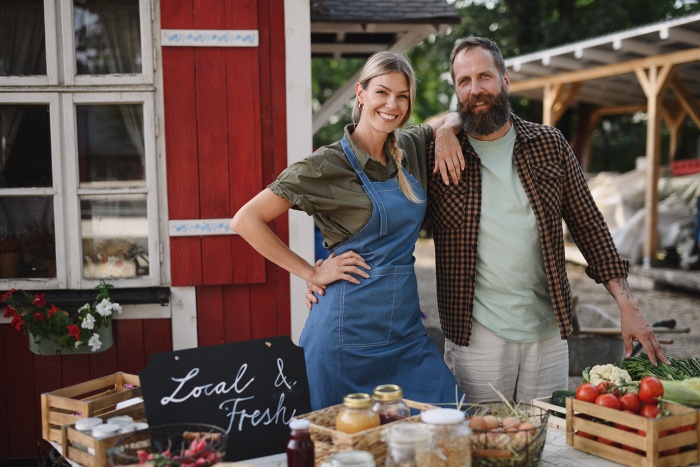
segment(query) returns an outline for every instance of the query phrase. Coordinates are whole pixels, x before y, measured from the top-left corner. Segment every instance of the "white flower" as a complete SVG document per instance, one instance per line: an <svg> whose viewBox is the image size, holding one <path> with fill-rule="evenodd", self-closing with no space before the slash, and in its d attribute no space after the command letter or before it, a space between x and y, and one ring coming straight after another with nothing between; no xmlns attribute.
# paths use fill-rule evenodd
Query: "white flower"
<svg viewBox="0 0 700 467"><path fill-rule="evenodd" d="M96 306L96 311L102 316L108 316L112 314L112 304L109 300L105 298Z"/></svg>
<svg viewBox="0 0 700 467"><path fill-rule="evenodd" d="M120 314L122 313L122 308L120 304L118 303L112 303L112 311L116 311L117 312Z"/></svg>
<svg viewBox="0 0 700 467"><path fill-rule="evenodd" d="M90 305L87 303L81 307L78 311L78 313L80 313L86 310L88 310L90 309Z"/></svg>
<svg viewBox="0 0 700 467"><path fill-rule="evenodd" d="M98 334L93 334L91 338L89 340L87 344L91 346L91 350L94 352L100 349L102 345L102 342L101 342Z"/></svg>
<svg viewBox="0 0 700 467"><path fill-rule="evenodd" d="M88 314L83 320L81 324L81 327L85 329L94 329L95 321L94 315Z"/></svg>
<svg viewBox="0 0 700 467"><path fill-rule="evenodd" d="M78 340L75 343L75 347L76 349L80 347L78 346L80 346L82 342Z"/></svg>

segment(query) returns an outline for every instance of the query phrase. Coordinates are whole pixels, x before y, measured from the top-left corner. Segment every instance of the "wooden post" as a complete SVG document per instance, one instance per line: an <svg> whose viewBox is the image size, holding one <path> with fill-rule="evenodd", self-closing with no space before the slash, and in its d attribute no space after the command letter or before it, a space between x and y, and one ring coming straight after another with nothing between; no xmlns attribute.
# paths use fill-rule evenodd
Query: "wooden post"
<svg viewBox="0 0 700 467"><path fill-rule="evenodd" d="M661 146L661 114L662 94L668 82L673 66L669 65L653 65L646 69L639 68L634 71L647 97L647 112L648 116L646 150L647 168L645 202L646 209L645 228L645 240L643 254L643 266L651 267L657 252L658 244L658 212L657 208L659 171Z"/></svg>

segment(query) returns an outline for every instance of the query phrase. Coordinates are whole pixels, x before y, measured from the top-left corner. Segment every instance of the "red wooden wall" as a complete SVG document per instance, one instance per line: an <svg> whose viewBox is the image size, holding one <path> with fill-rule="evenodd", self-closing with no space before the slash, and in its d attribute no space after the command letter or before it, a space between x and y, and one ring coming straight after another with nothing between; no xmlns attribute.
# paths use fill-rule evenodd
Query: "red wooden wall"
<svg viewBox="0 0 700 467"><path fill-rule="evenodd" d="M161 25L162 29L229 30L258 30L259 47L164 47L162 51L164 86L166 154L167 158L169 220L230 218L236 210L268 184L286 165L285 72L284 23L283 2L279 0L173 0L161 3ZM173 286L196 286L199 345L207 345L280 335L291 333L288 274L266 261L238 236L171 237L171 273ZM286 215L271 226L285 242L289 236Z"/></svg>
<svg viewBox="0 0 700 467"><path fill-rule="evenodd" d="M230 218L237 209L274 179L286 166L286 120L284 14L282 0L170 0L161 3L161 28L166 29L251 29L259 31L259 46L242 48L164 47L162 51L165 113L161 127L165 130L168 209L168 219L201 219ZM289 275L264 259L237 236L171 237L171 273L173 286L196 286L199 346L290 334ZM0 373L0 459L38 456L38 445L45 453L51 448L41 437L40 394L120 371L137 374L146 364L150 354L172 350L171 320L160 319L115 321L115 344L110 350L94 355L58 356L35 356L28 349L28 338L7 325L0 325L0 348L3 367ZM270 225L285 242L288 238L288 224L286 215Z"/></svg>
<svg viewBox="0 0 700 467"><path fill-rule="evenodd" d="M114 344L109 350L92 355L40 356L30 353L28 337L17 331L9 325L0 325L0 350L2 354L3 369L0 373L0 460L10 458L39 457L39 452L48 453L52 446L42 440L40 398L41 394L120 371L136 375L146 365L149 354L172 350L171 322L167 319L151 319L147 320L114 320Z"/></svg>

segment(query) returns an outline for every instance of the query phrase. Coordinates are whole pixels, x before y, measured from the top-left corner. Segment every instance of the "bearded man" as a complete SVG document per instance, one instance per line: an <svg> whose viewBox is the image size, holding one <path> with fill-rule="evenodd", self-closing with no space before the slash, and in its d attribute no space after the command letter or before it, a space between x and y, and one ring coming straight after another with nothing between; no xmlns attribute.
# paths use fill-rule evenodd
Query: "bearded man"
<svg viewBox="0 0 700 467"><path fill-rule="evenodd" d="M628 262L619 256L607 226L590 193L581 168L564 136L555 128L524 121L512 113L509 98L509 79L501 52L493 40L471 37L458 41L451 54L451 74L458 97L462 128L457 140L448 128L438 131L434 150L451 152L456 157L463 157L459 182L451 185L436 173L429 182L428 213L432 221L436 255L437 296L441 326L445 337L445 359L471 404L498 399L495 389L511 400L529 403L533 398L550 396L554 390L568 389L568 338L572 333L572 306L570 285L566 274L562 220L566 221L569 232L587 261L586 275L605 286L618 305L626 355L631 355L634 339L640 342L652 362L667 360L649 324L645 320L627 282ZM434 151L427 166L434 164Z"/></svg>

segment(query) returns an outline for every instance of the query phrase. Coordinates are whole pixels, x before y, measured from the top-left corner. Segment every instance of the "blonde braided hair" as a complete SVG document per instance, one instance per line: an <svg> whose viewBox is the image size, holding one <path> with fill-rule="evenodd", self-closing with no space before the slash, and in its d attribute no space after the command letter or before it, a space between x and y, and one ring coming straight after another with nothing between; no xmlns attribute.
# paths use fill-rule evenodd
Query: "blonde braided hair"
<svg viewBox="0 0 700 467"><path fill-rule="evenodd" d="M412 66L404 55L388 51L382 51L374 54L367 60L360 74L359 83L366 90L370 80L375 77L391 72L398 72L403 73L409 83L409 105L406 113L396 129L388 135L385 144L395 162L398 169L398 181L400 189L411 202L421 205L423 201L418 198L402 169L403 152L398 145L397 129L404 127L410 118L414 104L416 89L416 81ZM356 126L362 111L357 97L353 105L352 118Z"/></svg>

